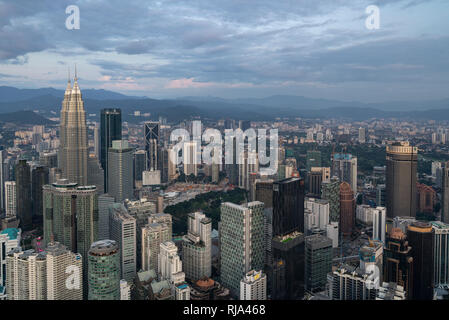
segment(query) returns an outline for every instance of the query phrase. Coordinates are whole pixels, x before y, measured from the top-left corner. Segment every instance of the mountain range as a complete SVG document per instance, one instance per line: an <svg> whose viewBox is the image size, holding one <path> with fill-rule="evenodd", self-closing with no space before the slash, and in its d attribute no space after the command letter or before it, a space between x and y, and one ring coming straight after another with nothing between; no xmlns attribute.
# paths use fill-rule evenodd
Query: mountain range
<svg viewBox="0 0 449 320"><path fill-rule="evenodd" d="M98 118L101 109L113 107L122 109L122 117L124 121L137 122L149 119L133 115L135 110L144 113L150 113L153 120L161 116L165 117L170 121L180 121L185 119L198 118L220 119L229 118L247 120L272 120L276 118L344 118L352 120L385 119L392 118L405 119L449 120L449 99L422 101L395 101L379 103L366 103L354 101L347 102L335 100L309 98L301 96L279 95L262 98L250 98L226 99L215 97L194 97L190 96L173 99L153 99L146 97L127 96L113 91L90 89L83 89L82 92L86 110L88 114L95 114ZM0 86L0 122L6 112L26 110L38 110L43 116L54 116L59 114L64 91L52 88L28 89Z"/></svg>

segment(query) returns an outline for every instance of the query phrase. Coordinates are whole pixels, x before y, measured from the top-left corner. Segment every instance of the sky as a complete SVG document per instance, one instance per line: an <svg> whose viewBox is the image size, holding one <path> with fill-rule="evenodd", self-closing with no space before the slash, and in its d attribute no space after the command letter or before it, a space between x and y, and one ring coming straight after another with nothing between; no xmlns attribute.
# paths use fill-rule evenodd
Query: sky
<svg viewBox="0 0 449 320"><path fill-rule="evenodd" d="M171 98L189 96L213 96L225 98L256 97L284 94L348 101L377 102L396 100L432 100L449 98L449 0L188 0L126 0L0 0L0 84L22 88L37 88L44 87L65 88L69 69L73 78L75 63L81 88L107 89L126 94L159 98ZM80 28L72 30L66 29L66 7L73 4L79 8ZM370 4L379 7L380 24L378 29L367 29L365 22L369 15L365 10Z"/></svg>

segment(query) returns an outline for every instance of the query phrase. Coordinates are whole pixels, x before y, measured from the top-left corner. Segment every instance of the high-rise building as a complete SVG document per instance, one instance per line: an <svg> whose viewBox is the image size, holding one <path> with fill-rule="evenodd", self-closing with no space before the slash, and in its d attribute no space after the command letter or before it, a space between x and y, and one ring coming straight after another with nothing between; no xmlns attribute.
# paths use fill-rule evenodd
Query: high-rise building
<svg viewBox="0 0 449 320"><path fill-rule="evenodd" d="M254 190L255 195L254 199L251 200L255 201L259 201L264 203L266 209L274 207L273 206L273 181L272 179L266 180L262 180L256 179L254 184L255 192Z"/></svg>
<svg viewBox="0 0 449 320"><path fill-rule="evenodd" d="M32 185L31 192L32 196L33 216L43 218L43 186L49 184L49 171L47 167L41 166L37 166L32 171Z"/></svg>
<svg viewBox="0 0 449 320"><path fill-rule="evenodd" d="M246 273L253 269L257 270L261 270L264 265L265 256L264 251L264 205L260 202L256 201L243 205L239 205L226 202L221 205L221 225L220 229L221 237L220 247L221 251L221 281L225 287L229 288L233 296L238 297L240 292L240 282Z"/></svg>
<svg viewBox="0 0 449 320"><path fill-rule="evenodd" d="M54 241L61 243L74 253L79 253L83 258L83 270L87 270L87 254L91 244L97 240L98 234L98 197L95 186L79 186L75 183L70 183L65 179L61 179L55 184L43 186L44 208L44 224L43 228L44 234L44 244L46 245ZM83 273L84 291L86 292L87 273Z"/></svg>
<svg viewBox="0 0 449 320"><path fill-rule="evenodd" d="M157 223L151 223L142 228L141 233L141 261L142 269L145 271L153 270L156 271L158 267L158 256L160 248L160 244L167 241L171 241L171 230L167 224Z"/></svg>
<svg viewBox="0 0 449 320"><path fill-rule="evenodd" d="M93 156L89 156L88 159L88 177L87 181L88 185L92 185L96 186L98 195L104 194L104 171L99 162L97 158Z"/></svg>
<svg viewBox="0 0 449 320"><path fill-rule="evenodd" d="M142 186L143 175L142 174L146 169L146 163L147 163L145 150L138 150L134 152L134 187L137 188Z"/></svg>
<svg viewBox="0 0 449 320"><path fill-rule="evenodd" d="M110 239L109 234L109 210L111 206L115 203L115 198L107 194L103 194L98 196L98 240L103 240Z"/></svg>
<svg viewBox="0 0 449 320"><path fill-rule="evenodd" d="M16 205L17 215L20 220L20 224L21 228L25 231L32 229L32 217L31 194L31 173L30 166L28 165L26 160L19 160L19 161L15 168L16 184L16 197L17 203Z"/></svg>
<svg viewBox="0 0 449 320"><path fill-rule="evenodd" d="M160 244L160 251L158 255L158 272L161 280L169 280L173 284L177 284L185 281L185 275L182 269L182 262L178 254L178 249L174 242L170 241L166 241Z"/></svg>
<svg viewBox="0 0 449 320"><path fill-rule="evenodd" d="M387 217L392 218L399 216L408 216L415 217L416 213L417 198L417 170L418 148L410 146L408 142L397 142L387 145L386 150L386 199Z"/></svg>
<svg viewBox="0 0 449 320"><path fill-rule="evenodd" d="M345 235L351 235L354 227L355 221L355 201L354 194L349 183L343 182L340 186L340 231Z"/></svg>
<svg viewBox="0 0 449 320"><path fill-rule="evenodd" d="M80 254L73 253L60 243L59 242L49 243L45 250L47 266L46 265L47 277L47 300L82 300L83 296L82 270L82 258ZM74 279L70 281L69 276L70 276Z"/></svg>
<svg viewBox="0 0 449 320"><path fill-rule="evenodd" d="M145 148L147 164L146 165L146 170L150 171L158 169L158 159L159 155L158 155L160 140L160 126L159 122L149 121L144 123L144 130Z"/></svg>
<svg viewBox="0 0 449 320"><path fill-rule="evenodd" d="M103 240L92 243L87 255L88 261L88 283L89 289L88 300L120 300L120 251L117 243L112 240Z"/></svg>
<svg viewBox="0 0 449 320"><path fill-rule="evenodd" d="M366 129L362 127L361 126L358 130L358 138L359 144L360 142L362 144L366 142Z"/></svg>
<svg viewBox="0 0 449 320"><path fill-rule="evenodd" d="M365 274L373 273L377 280L374 284L377 290L381 284L383 277L382 275L383 271L383 243L377 240L371 240L366 244L361 246L359 250L360 264L360 268Z"/></svg>
<svg viewBox="0 0 449 320"><path fill-rule="evenodd" d="M305 238L305 290L311 293L324 291L327 283L327 274L332 271L332 261L333 255L332 250L332 240L326 237L316 234Z"/></svg>
<svg viewBox="0 0 449 320"><path fill-rule="evenodd" d="M121 278L131 283L133 282L136 275L137 250L136 243L136 221L126 210L123 204L114 204L110 210L110 239L116 241L119 247L120 254Z"/></svg>
<svg viewBox="0 0 449 320"><path fill-rule="evenodd" d="M21 235L21 230L16 228L8 228L0 231L0 287L6 287L6 259L7 253L16 248L20 249Z"/></svg>
<svg viewBox="0 0 449 320"><path fill-rule="evenodd" d="M197 160L197 154L198 142L196 141L188 141L190 142L185 142L183 146L183 161L184 173L187 177L188 176L192 174L197 177L198 171L198 166L199 164Z"/></svg>
<svg viewBox="0 0 449 320"><path fill-rule="evenodd" d="M441 171L441 182L442 186L441 195L441 219L444 223L448 223L449 225L449 161L445 162Z"/></svg>
<svg viewBox="0 0 449 320"><path fill-rule="evenodd" d="M412 248L409 246L406 235L400 228L393 228L387 236L384 251L383 279L385 282L394 283L403 287L406 293L407 299L413 299L413 258L411 254Z"/></svg>
<svg viewBox="0 0 449 320"><path fill-rule="evenodd" d="M258 156L256 152L251 152L245 151L240 155L239 174L239 187L243 189L250 190L251 183L250 178L251 174L258 173L259 169Z"/></svg>
<svg viewBox="0 0 449 320"><path fill-rule="evenodd" d="M449 225L441 222L431 222L435 234L434 241L434 277L435 275L434 286L436 288L447 288L449 285Z"/></svg>
<svg viewBox="0 0 449 320"><path fill-rule="evenodd" d="M378 206L380 207L373 208L372 213L373 211L373 239L381 241L383 243L385 243L386 221L386 207L382 207Z"/></svg>
<svg viewBox="0 0 449 320"><path fill-rule="evenodd" d="M112 142L112 146L108 150L108 164L109 168L108 173L108 194L114 197L116 202L121 202L127 199L133 199L133 149L129 147L127 140L117 140Z"/></svg>
<svg viewBox="0 0 449 320"><path fill-rule="evenodd" d="M358 267L350 266L352 265L342 264L337 269L332 271L332 274L328 277L329 289L329 297L333 300L376 300L377 290L375 284L376 280L379 281L379 278L372 273L367 274Z"/></svg>
<svg viewBox="0 0 449 320"><path fill-rule="evenodd" d="M323 181L322 183L321 198L329 201L329 208L330 220L333 222L340 222L340 183L338 177L333 177L328 181Z"/></svg>
<svg viewBox="0 0 449 320"><path fill-rule="evenodd" d="M108 193L108 187L109 163L108 165L109 148L112 147L112 142L115 140L122 140L122 119L121 110L117 108L111 108L107 109L101 109L100 130L100 162L102 167L104 171L104 180L105 192Z"/></svg>
<svg viewBox="0 0 449 320"><path fill-rule="evenodd" d="M58 166L58 161L57 152L44 152L39 154L39 164L46 167L50 169L53 168L57 168Z"/></svg>
<svg viewBox="0 0 449 320"><path fill-rule="evenodd" d="M275 182L273 183L273 206L272 233L273 237L271 246L273 257L273 263L269 268L269 291L272 299L302 299L304 292L304 180L294 177Z"/></svg>
<svg viewBox="0 0 449 320"><path fill-rule="evenodd" d="M327 200L311 198L305 198L305 203L304 201L305 207L305 228L306 234L310 234L312 230L326 230L326 227L329 223L329 201Z"/></svg>
<svg viewBox="0 0 449 320"><path fill-rule="evenodd" d="M7 154L5 150L4 151L3 146L0 146L0 214L4 211L6 211L5 190L5 176L3 163Z"/></svg>
<svg viewBox="0 0 449 320"><path fill-rule="evenodd" d="M177 252L178 250L177 246L171 241L167 241L160 244L160 252L158 255L158 273L161 280L164 281L164 280L168 281L172 290L174 296L176 300L190 300L190 287L185 281L185 275L182 269L182 262Z"/></svg>
<svg viewBox="0 0 449 320"><path fill-rule="evenodd" d="M77 75L75 75L73 89L69 80L65 93L61 111L60 135L60 142L58 159L60 168L62 172L62 178L68 179L69 182L76 183L81 186L87 185L87 170L88 148L87 131L85 111L81 93L77 80Z"/></svg>
<svg viewBox="0 0 449 320"><path fill-rule="evenodd" d="M255 270L251 270L244 276L240 283L240 300L267 300L267 278L266 274L262 272L262 270L257 271Z"/></svg>
<svg viewBox="0 0 449 320"><path fill-rule="evenodd" d="M355 157L351 154L345 153L334 153L332 155L332 159L331 176L337 176L340 180L340 182L347 182L355 194L357 191L357 157Z"/></svg>
<svg viewBox="0 0 449 320"><path fill-rule="evenodd" d="M14 181L6 181L4 185L5 185L5 205L6 217L16 217L17 213L17 209L16 182Z"/></svg>
<svg viewBox="0 0 449 320"><path fill-rule="evenodd" d="M183 236L182 248L184 271L187 279L191 280L193 282L205 277L211 278L211 239L212 223L211 219L206 217L205 214L198 212L188 214L188 230L187 235Z"/></svg>
<svg viewBox="0 0 449 320"><path fill-rule="evenodd" d="M415 222L408 226L407 235L409 243L412 248L413 266L413 292L412 296L414 300L433 300L434 270L434 258L435 233L430 223L420 222Z"/></svg>
<svg viewBox="0 0 449 320"><path fill-rule="evenodd" d="M26 251L16 248L9 252L6 257L6 293L9 300L47 300L47 269L46 254L43 252L37 253L31 249Z"/></svg>
<svg viewBox="0 0 449 320"><path fill-rule="evenodd" d="M304 180L294 177L275 182L273 184L273 236L283 236L294 231L304 233Z"/></svg>
<svg viewBox="0 0 449 320"><path fill-rule="evenodd" d="M97 159L101 159L101 142L100 131L100 127L99 123L95 123L94 132L94 154Z"/></svg>

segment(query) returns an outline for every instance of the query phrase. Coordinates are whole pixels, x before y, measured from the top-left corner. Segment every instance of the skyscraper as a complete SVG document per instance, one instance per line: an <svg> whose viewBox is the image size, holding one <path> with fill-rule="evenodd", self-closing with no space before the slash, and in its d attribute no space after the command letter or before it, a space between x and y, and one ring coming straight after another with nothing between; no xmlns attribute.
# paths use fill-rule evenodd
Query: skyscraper
<svg viewBox="0 0 449 320"><path fill-rule="evenodd" d="M33 215L34 217L38 217L42 220L43 214L43 186L49 184L49 171L47 167L41 166L37 166L32 171L32 187L31 191L32 195Z"/></svg>
<svg viewBox="0 0 449 320"><path fill-rule="evenodd" d="M413 299L413 258L411 254L412 249L409 245L406 235L400 228L393 228L392 229L387 236L384 250L383 281L389 283L395 283L403 287L407 295L407 299Z"/></svg>
<svg viewBox="0 0 449 320"><path fill-rule="evenodd" d="M269 272L271 280L270 279L269 289L272 299L302 299L304 292L304 180L297 178L289 178L273 183L273 216L272 223L273 237L272 242L273 262Z"/></svg>
<svg viewBox="0 0 449 320"><path fill-rule="evenodd" d="M152 270L157 271L158 265L158 256L160 248L160 244L166 241L171 241L171 230L167 224L157 223L151 223L142 228L141 233L142 240L141 241L141 260L142 270L147 271Z"/></svg>
<svg viewBox="0 0 449 320"><path fill-rule="evenodd" d="M0 213L6 210L5 191L5 184L4 186L5 179L4 168L3 163L6 156L6 152L3 148L3 146L0 146Z"/></svg>
<svg viewBox="0 0 449 320"><path fill-rule="evenodd" d="M98 197L95 186L79 186L75 183L69 183L66 179L62 179L57 182L43 187L44 205L44 244L49 244L53 240L59 242L68 248L72 252L81 254L82 257L86 257L91 244L97 240L98 234ZM84 293L86 293L87 277L87 273L83 273L84 289ZM83 258L83 270L87 270L87 259Z"/></svg>
<svg viewBox="0 0 449 320"><path fill-rule="evenodd" d="M304 233L304 180L294 177L275 182L273 184L273 236L283 236L294 231Z"/></svg>
<svg viewBox="0 0 449 320"><path fill-rule="evenodd" d="M333 222L340 222L340 183L338 177L333 177L328 181L323 181L322 183L321 198L329 201L330 209L330 220Z"/></svg>
<svg viewBox="0 0 449 320"><path fill-rule="evenodd" d="M408 142L394 142L386 146L386 199L387 217L392 218L399 216L408 216L415 217L417 201L416 199L417 193L417 167L418 151L417 147L410 146Z"/></svg>
<svg viewBox="0 0 449 320"><path fill-rule="evenodd" d="M434 273L434 263L435 259L434 254L434 241L435 233L430 223L422 222L414 222L407 228L407 237L412 248L413 266L413 292L412 296L414 300L433 300Z"/></svg>
<svg viewBox="0 0 449 320"><path fill-rule="evenodd" d="M198 212L188 214L188 230L187 235L183 236L183 241L182 246L184 270L187 280L196 281L205 277L211 278L211 237L212 221L203 214Z"/></svg>
<svg viewBox="0 0 449 320"><path fill-rule="evenodd" d="M5 206L6 216L9 217L16 217L17 213L17 197L16 182L14 181L6 181L5 184Z"/></svg>
<svg viewBox="0 0 449 320"><path fill-rule="evenodd" d="M87 168L88 146L86 120L84 104L79 86L77 80L77 75L75 74L73 89L69 80L65 93L61 111L60 135L59 160L59 166L62 172L62 178L68 179L71 182L76 183L81 186L87 185Z"/></svg>
<svg viewBox="0 0 449 320"><path fill-rule="evenodd" d="M352 233L355 222L355 203L354 194L350 186L347 182L343 182L340 186L340 228L341 232L345 235L351 235Z"/></svg>
<svg viewBox="0 0 449 320"><path fill-rule="evenodd" d="M146 155L145 150L138 150L134 152L134 187L137 188L142 186L143 175L142 174L146 169Z"/></svg>
<svg viewBox="0 0 449 320"><path fill-rule="evenodd" d="M444 163L441 172L442 177L441 182L442 186L441 195L441 207L442 211L441 215L441 219L444 223L448 223L449 225L449 161Z"/></svg>
<svg viewBox="0 0 449 320"><path fill-rule="evenodd" d="M16 248L8 253L6 257L6 292L9 300L47 300L47 269L46 254L42 252L38 253L31 249L23 252L20 248Z"/></svg>
<svg viewBox="0 0 449 320"><path fill-rule="evenodd" d="M19 160L19 161L15 168L16 184L16 197L17 203L16 205L17 215L20 220L20 224L21 228L25 231L32 229L32 217L31 194L31 175L30 166L28 165L26 160Z"/></svg>
<svg viewBox="0 0 449 320"><path fill-rule="evenodd" d="M158 155L160 139L160 126L159 122L149 121L144 123L144 133L146 157L147 162L146 166L146 170L151 171L158 169L158 159L159 155Z"/></svg>
<svg viewBox="0 0 449 320"><path fill-rule="evenodd" d="M305 240L305 290L312 293L317 292L324 291L327 283L327 274L332 271L332 240L326 237L317 234L309 236Z"/></svg>
<svg viewBox="0 0 449 320"><path fill-rule="evenodd" d="M46 252L46 260L47 264L46 268L47 272L47 300L82 300L83 296L82 269L82 258L80 254L73 253L60 243L56 242L49 244L45 250ZM68 287L68 276L73 275L73 280Z"/></svg>
<svg viewBox="0 0 449 320"><path fill-rule="evenodd" d="M124 279L130 283L132 283L136 274L136 255L137 257L136 248L136 221L126 210L123 204L115 204L110 210L110 239L116 241L119 247L120 253L121 276L120 279Z"/></svg>
<svg viewBox="0 0 449 320"><path fill-rule="evenodd" d="M103 240L92 243L87 255L88 261L88 283L89 287L88 292L88 300L120 300L120 254L118 244L112 240Z"/></svg>
<svg viewBox="0 0 449 320"><path fill-rule="evenodd" d="M260 270L264 267L264 205L260 201L251 202L244 206L226 202L221 205L221 225L220 229L221 237L220 247L221 251L221 281L225 287L229 288L233 296L238 297L240 293L240 281L244 278L245 274L253 269Z"/></svg>
<svg viewBox="0 0 449 320"><path fill-rule="evenodd" d="M109 192L108 191L108 156L109 148L112 147L112 142L115 140L122 140L122 123L121 110L116 108L111 108L107 109L101 109L100 132L100 162L102 167L104 171L104 179L105 193Z"/></svg>
<svg viewBox="0 0 449 320"><path fill-rule="evenodd" d="M347 182L355 194L357 191L357 157L355 157L351 154L347 153L334 153L332 155L332 159L331 176L337 176L340 180L340 182Z"/></svg>
<svg viewBox="0 0 449 320"><path fill-rule="evenodd" d="M448 287L449 283L449 225L444 223L438 222L431 222L435 234L434 241L434 260L434 276L435 274L434 286L435 288L442 287Z"/></svg>
<svg viewBox="0 0 449 320"><path fill-rule="evenodd" d="M133 148L130 148L127 140L118 140L112 142L112 147L109 148L108 155L108 164L109 168L108 173L108 194L114 197L116 202L121 202L126 199L133 199Z"/></svg>
<svg viewBox="0 0 449 320"><path fill-rule="evenodd" d="M267 296L267 278L266 274L262 272L262 270L257 271L255 270L251 270L244 276L240 283L240 300L266 300Z"/></svg>

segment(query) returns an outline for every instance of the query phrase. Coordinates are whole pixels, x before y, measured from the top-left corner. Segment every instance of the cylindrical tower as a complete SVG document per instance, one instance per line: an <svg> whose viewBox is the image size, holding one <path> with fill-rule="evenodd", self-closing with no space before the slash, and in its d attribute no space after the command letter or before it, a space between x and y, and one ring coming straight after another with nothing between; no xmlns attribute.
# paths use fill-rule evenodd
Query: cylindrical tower
<svg viewBox="0 0 449 320"><path fill-rule="evenodd" d="M112 240L101 240L92 244L88 254L88 283L89 287L88 300L120 300L120 254L118 244Z"/></svg>
<svg viewBox="0 0 449 320"><path fill-rule="evenodd" d="M387 217L392 218L399 216L410 216L414 217L416 214L417 176L417 165L418 151L417 147L410 146L408 142L396 142L386 146L386 197Z"/></svg>

